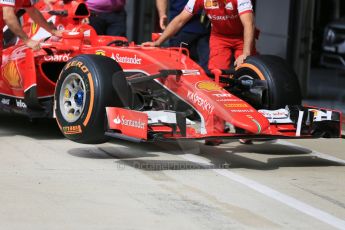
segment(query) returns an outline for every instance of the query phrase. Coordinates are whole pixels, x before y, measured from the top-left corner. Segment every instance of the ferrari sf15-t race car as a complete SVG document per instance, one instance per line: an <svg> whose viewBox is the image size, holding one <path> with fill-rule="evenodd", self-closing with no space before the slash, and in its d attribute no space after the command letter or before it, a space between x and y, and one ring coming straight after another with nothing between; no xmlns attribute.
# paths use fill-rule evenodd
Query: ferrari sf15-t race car
<svg viewBox="0 0 345 230"><path fill-rule="evenodd" d="M59 29L65 30L61 39L57 39L31 21L25 13L20 14L23 29L34 39L42 40L42 50L33 52L14 36L9 30L5 31L5 46L0 84L0 110L27 115L32 118L55 117L62 132L68 139L81 143L95 144L105 142L112 138L117 138L134 141L176 140L244 138L302 138L339 137L341 130L340 113L332 110L302 106L299 86L295 73L282 58L268 55L258 55L247 58L245 63L233 70L216 70L211 74L206 74L202 68L189 58L188 51L183 48L170 48L144 47L128 42L126 38L109 36L98 36L92 27L80 22L90 14L83 1L59 1L48 11L42 0L35 6L43 12L45 17Z"/></svg>

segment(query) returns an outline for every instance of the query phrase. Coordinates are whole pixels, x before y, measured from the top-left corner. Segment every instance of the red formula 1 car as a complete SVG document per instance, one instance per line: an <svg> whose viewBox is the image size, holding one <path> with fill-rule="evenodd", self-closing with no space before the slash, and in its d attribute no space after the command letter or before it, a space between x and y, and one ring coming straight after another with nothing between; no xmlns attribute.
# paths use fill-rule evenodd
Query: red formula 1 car
<svg viewBox="0 0 345 230"><path fill-rule="evenodd" d="M207 75L200 66L190 59L186 50L182 48L162 48L142 47L129 42L123 37L98 36L90 26L81 23L82 19L89 16L89 11L83 1L60 1L54 5L53 10L47 11L42 1L35 5L43 12L45 17L58 28L66 30L62 38L58 40L32 22L25 13L20 15L24 30L34 39L42 40L44 49L37 52L30 50L7 30L5 32L5 46L0 84L0 110L24 114L30 117L55 117L62 132L68 139L82 143L103 143L111 137L135 141L173 140L180 139L273 138L301 138L340 137L340 113L335 111L301 106L301 98L297 79L292 69L279 57L263 55L249 57L245 63L233 71L216 71L211 75Z"/></svg>

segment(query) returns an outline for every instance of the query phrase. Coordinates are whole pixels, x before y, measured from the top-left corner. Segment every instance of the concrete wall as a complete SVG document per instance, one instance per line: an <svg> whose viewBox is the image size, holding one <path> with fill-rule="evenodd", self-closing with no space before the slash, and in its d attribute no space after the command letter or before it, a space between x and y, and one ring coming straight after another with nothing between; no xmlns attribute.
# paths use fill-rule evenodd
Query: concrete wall
<svg viewBox="0 0 345 230"><path fill-rule="evenodd" d="M287 53L289 34L288 35L289 30L290 0L258 0L256 4L256 23L261 32L260 37L257 43L257 47L259 52L265 54L271 54L280 56L284 58L287 58Z"/></svg>
<svg viewBox="0 0 345 230"><path fill-rule="evenodd" d="M298 76L303 95L306 95L308 78L310 69L311 52L313 25L313 20L315 0L258 0L256 7L256 24L261 31L261 35L257 44L258 50L261 54L271 54L280 56L286 59L288 62L294 69Z"/></svg>

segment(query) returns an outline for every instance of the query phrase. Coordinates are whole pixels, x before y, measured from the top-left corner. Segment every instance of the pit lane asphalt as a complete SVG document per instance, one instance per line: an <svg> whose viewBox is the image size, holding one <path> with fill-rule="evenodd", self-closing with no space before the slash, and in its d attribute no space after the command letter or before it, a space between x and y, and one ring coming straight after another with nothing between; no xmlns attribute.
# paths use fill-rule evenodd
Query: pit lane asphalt
<svg viewBox="0 0 345 230"><path fill-rule="evenodd" d="M77 144L63 138L54 121L44 120L33 124L24 118L0 114L0 229L205 229L345 229L345 144L343 139L333 139L303 140L268 142L257 142L253 145L242 145L237 142L229 142L218 147L211 147L198 143L174 143L138 144L115 140L110 143L95 146Z"/></svg>

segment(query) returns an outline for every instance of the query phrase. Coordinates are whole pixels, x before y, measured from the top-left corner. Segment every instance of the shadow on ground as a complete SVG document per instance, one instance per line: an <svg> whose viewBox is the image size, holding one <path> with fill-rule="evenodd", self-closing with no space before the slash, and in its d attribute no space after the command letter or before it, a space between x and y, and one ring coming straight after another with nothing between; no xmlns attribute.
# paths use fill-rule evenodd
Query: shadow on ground
<svg viewBox="0 0 345 230"><path fill-rule="evenodd" d="M43 140L54 139L62 139L64 138L57 125L55 119L37 119L30 121L28 117L23 116L8 114L0 113L0 137L14 136L16 135L27 136L31 138Z"/></svg>
<svg viewBox="0 0 345 230"><path fill-rule="evenodd" d="M130 167L147 171L180 170L192 170L238 168L243 168L257 170L274 170L283 167L316 167L343 166L343 164L333 161L324 159L311 155L312 151L308 149L295 146L291 146L272 142L257 142L252 145L241 145L236 142L230 143L216 147L206 146L202 143L198 142L183 142L177 143L169 142L147 143L134 143L118 140L114 140L109 144L97 146L93 148L73 149L69 151L70 154L77 157L96 159L117 159L115 162L123 167ZM200 162L196 161L191 161L185 157L190 156L202 159Z"/></svg>
<svg viewBox="0 0 345 230"><path fill-rule="evenodd" d="M72 156L93 159L118 159L117 163L121 165L149 171L170 170L182 170L234 168L244 168L258 170L272 170L284 167L314 167L343 166L341 163L320 158L310 155L311 150L299 147L280 144L272 142L258 142L253 145L241 145L236 142L229 143L216 147L206 146L200 142L182 142L134 143L118 140L113 140L110 144L81 148L75 148L68 151ZM40 140L64 139L54 119L41 119L31 122L26 117L3 114L0 114L0 137L20 135ZM197 155L208 162L207 164L196 162L192 162L180 157L176 159L176 156L184 156L187 155ZM175 158L172 160L167 160L167 158Z"/></svg>

